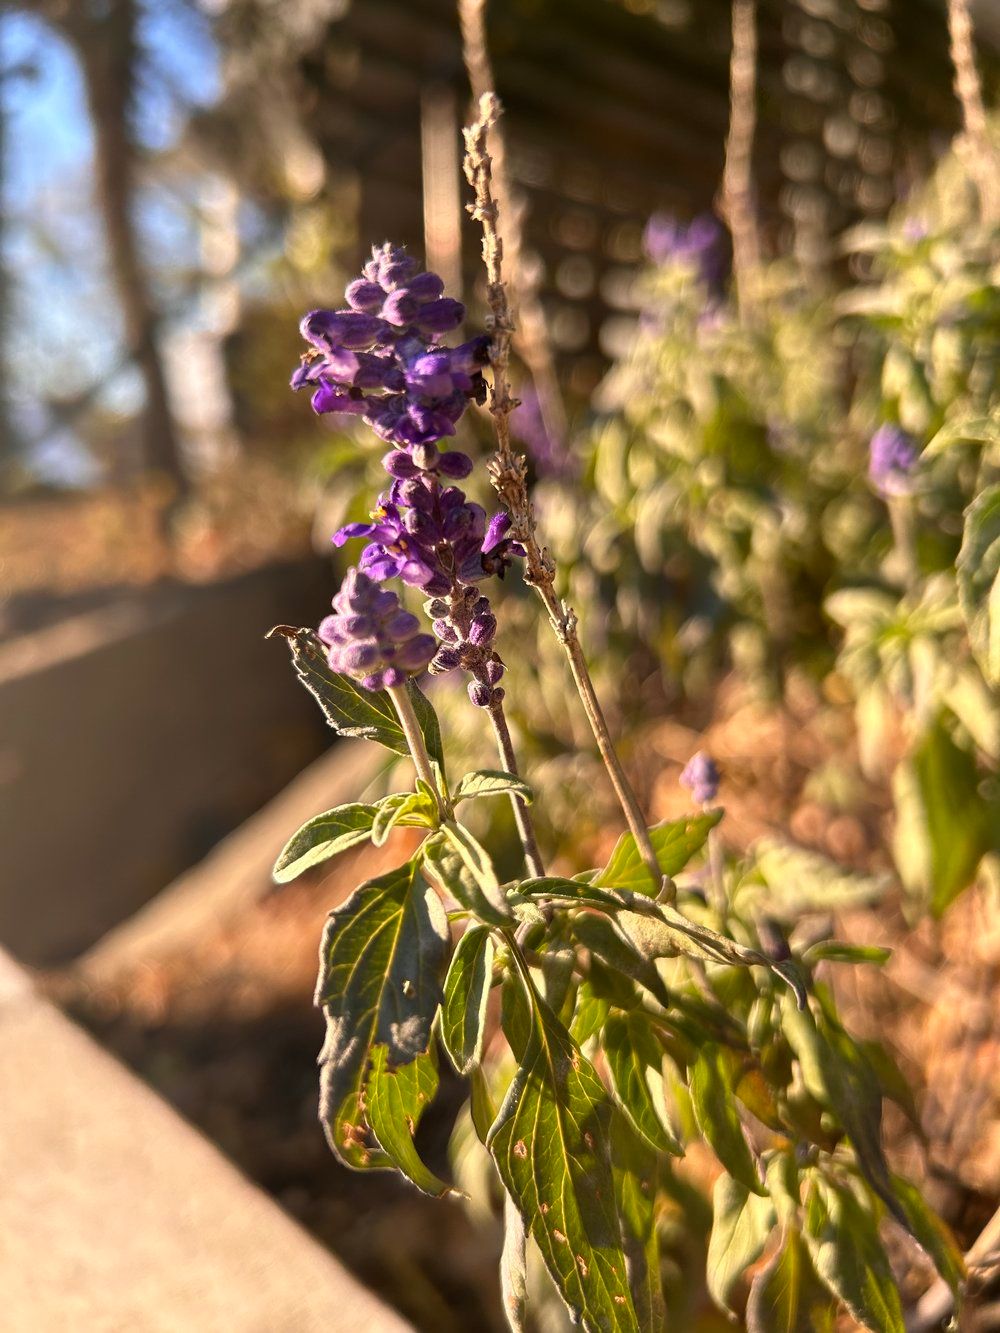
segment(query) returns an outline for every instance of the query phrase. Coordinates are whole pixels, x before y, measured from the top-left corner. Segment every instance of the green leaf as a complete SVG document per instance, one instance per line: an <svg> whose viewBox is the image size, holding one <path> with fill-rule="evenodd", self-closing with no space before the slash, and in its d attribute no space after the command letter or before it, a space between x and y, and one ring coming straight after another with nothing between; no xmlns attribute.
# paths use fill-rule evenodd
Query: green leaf
<svg viewBox="0 0 1000 1333"><path fill-rule="evenodd" d="M684 1155L683 1150L667 1120L662 1073L663 1051L647 1020L637 1010L627 1014L615 1014L608 1018L600 1037L616 1098L635 1129L651 1148L680 1157Z"/></svg>
<svg viewBox="0 0 1000 1333"><path fill-rule="evenodd" d="M434 1197L457 1192L427 1168L417 1153L412 1136L421 1117L437 1091L438 1077L432 1054L426 1051L396 1069L389 1066L390 1052L387 1046L378 1043L371 1050L371 1067L367 1084L365 1109L369 1124L379 1144L398 1170L422 1191Z"/></svg>
<svg viewBox="0 0 1000 1333"><path fill-rule="evenodd" d="M617 927L632 950L648 961L681 953L719 963L744 966L764 966L782 978L792 989L800 1006L805 1003L804 983L795 960L773 961L759 951L748 948L706 926L690 921L670 905L657 903L643 894L627 890L592 886L583 881L546 877L522 882L512 900L544 896L547 900L614 913ZM580 917L574 925L574 929L586 918Z"/></svg>
<svg viewBox="0 0 1000 1333"><path fill-rule="evenodd" d="M897 768L893 784L897 823L894 845L900 872L907 888L926 899L934 916L940 917L958 895L973 882L983 856L996 847L1000 812L984 800L979 789L981 779L973 756L956 744L940 718L930 727L909 760Z"/></svg>
<svg viewBox="0 0 1000 1333"><path fill-rule="evenodd" d="M661 1277L659 1238L656 1223L656 1211L659 1164L656 1153L638 1138L622 1114L616 1113L612 1118L609 1137L616 1203L621 1223L630 1285L640 1329L659 1330L668 1327Z"/></svg>
<svg viewBox="0 0 1000 1333"><path fill-rule="evenodd" d="M689 1087L696 1119L701 1132L726 1170L751 1193L761 1195L765 1193L754 1158L744 1134L733 1089L730 1085L727 1069L720 1046L707 1042L700 1050L690 1071Z"/></svg>
<svg viewBox="0 0 1000 1333"><path fill-rule="evenodd" d="M874 1333L906 1333L899 1292L879 1236L876 1218L863 1208L848 1187L818 1177L813 1180L806 1202L805 1241L818 1276L833 1294L841 1300L855 1319Z"/></svg>
<svg viewBox="0 0 1000 1333"><path fill-rule="evenodd" d="M896 1218L906 1227L907 1222L894 1195L881 1137L882 1093L878 1078L861 1049L838 1023L832 1021L819 1004L800 1012L786 1003L782 1007L782 1029L800 1065L806 1089L818 1101L833 1111L851 1142L863 1174Z"/></svg>
<svg viewBox="0 0 1000 1333"><path fill-rule="evenodd" d="M795 960L776 962L757 950L748 948L706 926L688 920L669 904L655 905L655 913L647 907L641 915L630 910L617 913L616 924L640 955L652 960L680 953L712 962L748 967L763 966L782 978L791 988L800 1007L806 1003L805 985Z"/></svg>
<svg viewBox="0 0 1000 1333"><path fill-rule="evenodd" d="M716 1180L713 1191L713 1226L708 1249L706 1275L709 1294L723 1312L733 1314L730 1304L731 1295L745 1269L757 1260L763 1252L776 1220L774 1205L769 1197L761 1197L747 1190L742 1183L723 1172Z"/></svg>
<svg viewBox="0 0 1000 1333"><path fill-rule="evenodd" d="M571 1024L571 1036L582 1047L602 1028L610 1009L610 1002L604 997L596 994L589 980L585 980L580 985L577 992L575 1012Z"/></svg>
<svg viewBox="0 0 1000 1333"><path fill-rule="evenodd" d="M890 875L865 876L850 872L820 853L774 838L762 838L754 846L754 859L759 876L745 877L738 887L737 896L740 909L759 903L769 916L780 922L793 924L808 912L828 912L875 904L882 898L891 881Z"/></svg>
<svg viewBox="0 0 1000 1333"><path fill-rule="evenodd" d="M710 832L721 820L724 811L719 809L681 820L664 822L649 829L649 836L663 874L671 878L681 871L704 845ZM655 883L639 852L633 834L625 833L620 838L606 867L595 878L595 883L605 887L625 889L654 896L660 891L660 885Z"/></svg>
<svg viewBox="0 0 1000 1333"><path fill-rule="evenodd" d="M513 1199L505 1191L503 1212L504 1222L504 1237L500 1265L501 1289L503 1308L511 1333L525 1333L527 1327L525 1321L527 1298L526 1248L527 1234L524 1222Z"/></svg>
<svg viewBox="0 0 1000 1333"><path fill-rule="evenodd" d="M503 893L488 853L466 828L451 820L445 820L440 831L424 841L422 852L428 870L448 893L485 923L503 927L509 926L513 919L513 913Z"/></svg>
<svg viewBox="0 0 1000 1333"><path fill-rule="evenodd" d="M320 952L321 964L315 999L326 1015L327 1033L321 1055L321 1118L334 1153L347 1165L359 1169L389 1166L392 1161L370 1137L363 1113L363 1093L372 1047L383 1044L394 1067L407 1064L429 1049L431 1028L441 996L440 981L449 942L447 922L442 906L420 873L415 860L361 885L327 920Z"/></svg>
<svg viewBox="0 0 1000 1333"><path fill-rule="evenodd" d="M579 943L607 963L610 967L640 983L666 1008L670 1007L672 998L653 961L643 956L609 917L592 913L575 915L572 922L572 931Z"/></svg>
<svg viewBox="0 0 1000 1333"><path fill-rule="evenodd" d="M901 1176L893 1176L892 1181L895 1193L907 1217L911 1234L934 1262L938 1272L957 1297L961 1296L967 1277L966 1264L961 1250L949 1227L931 1208L918 1188Z"/></svg>
<svg viewBox="0 0 1000 1333"><path fill-rule="evenodd" d="M781 1245L765 1266L754 1275L746 1311L747 1333L832 1333L837 1324L837 1310L817 1278L799 1232L790 1227L784 1233Z"/></svg>
<svg viewBox="0 0 1000 1333"><path fill-rule="evenodd" d="M821 961L855 964L866 963L882 966L888 961L892 954L892 949L876 946L865 946L834 940L825 940L810 946L802 955L804 961L809 967Z"/></svg>
<svg viewBox="0 0 1000 1333"><path fill-rule="evenodd" d="M993 686L1000 686L1000 484L995 484L983 490L966 510L962 545L956 563L960 604L968 629L971 647L985 677Z"/></svg>
<svg viewBox="0 0 1000 1333"><path fill-rule="evenodd" d="M473 925L459 940L445 979L440 1032L445 1049L458 1073L466 1076L481 1063L487 1004L491 985L495 947L489 927Z"/></svg>
<svg viewBox="0 0 1000 1333"><path fill-rule="evenodd" d="M627 1277L608 1147L608 1130L613 1108L599 1077L555 1016L536 993L526 968L520 966L521 986L513 978L505 990L504 1030L520 1064L487 1139L503 1184L516 1203L567 1306L586 1330L639 1331Z"/></svg>
<svg viewBox="0 0 1000 1333"><path fill-rule="evenodd" d="M454 797L455 804L463 800L481 797L488 797L512 793L517 794L525 803L530 803L534 796L529 785L516 775L496 770L476 770L463 776L457 787Z"/></svg>
<svg viewBox="0 0 1000 1333"><path fill-rule="evenodd" d="M278 626L269 633L284 636L289 645L295 670L301 681L317 700L329 724L341 735L372 740L401 755L409 755L409 748L390 697L386 691L368 691L350 677L330 670L322 645L312 630ZM407 686L429 753L442 769L444 764L439 724L431 704L412 680Z"/></svg>
<svg viewBox="0 0 1000 1333"><path fill-rule="evenodd" d="M378 802L376 815L372 823L371 840L375 846L383 846L395 826L434 828L438 823L438 810L436 800L423 791L390 794Z"/></svg>
<svg viewBox="0 0 1000 1333"><path fill-rule="evenodd" d="M289 882L305 871L362 842L368 838L376 813L376 806L352 803L343 805L310 819L289 839L276 861L273 871L274 881L281 884Z"/></svg>

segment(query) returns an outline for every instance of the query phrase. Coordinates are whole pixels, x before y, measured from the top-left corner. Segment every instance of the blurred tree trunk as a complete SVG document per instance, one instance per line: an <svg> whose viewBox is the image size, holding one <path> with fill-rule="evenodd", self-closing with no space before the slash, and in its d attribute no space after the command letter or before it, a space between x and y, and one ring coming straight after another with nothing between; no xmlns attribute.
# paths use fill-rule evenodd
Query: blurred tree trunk
<svg viewBox="0 0 1000 1333"><path fill-rule="evenodd" d="M112 275L122 313L127 345L142 375L146 394L144 436L147 467L170 478L180 494L187 490L187 479L182 466L178 436L170 408L164 367L157 343L158 320L140 253L133 215L135 196L135 149L130 125L137 74L136 0L109 0L104 6L70 3L57 20L76 49L83 74L94 133L95 186L98 205L103 220Z"/></svg>

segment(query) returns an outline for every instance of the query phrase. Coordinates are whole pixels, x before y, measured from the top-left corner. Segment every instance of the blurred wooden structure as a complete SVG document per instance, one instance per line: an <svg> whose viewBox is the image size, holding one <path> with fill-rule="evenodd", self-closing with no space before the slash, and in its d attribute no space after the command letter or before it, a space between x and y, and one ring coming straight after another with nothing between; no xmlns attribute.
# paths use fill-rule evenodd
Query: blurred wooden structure
<svg viewBox="0 0 1000 1333"><path fill-rule="evenodd" d="M543 297L555 346L572 370L572 386L586 391L616 346L616 316L629 308L630 277L640 256L642 224L657 209L688 216L711 207L719 185L728 108L730 0L493 0L487 11L499 92L506 103L515 182L527 199L526 239L541 261ZM944 5L934 0L891 6L887 0L760 0L759 125L753 163L766 235L791 232L802 260L818 268L831 261L833 238L851 221L885 213L903 184L926 166L959 123L952 93ZM358 204L357 245L391 236L423 252L421 112L429 88L452 93L461 113L468 96L454 4L449 0L356 0L331 6L333 16L299 60L308 130L323 155L330 184L348 182ZM475 280L476 240L467 229L462 252L467 279Z"/></svg>

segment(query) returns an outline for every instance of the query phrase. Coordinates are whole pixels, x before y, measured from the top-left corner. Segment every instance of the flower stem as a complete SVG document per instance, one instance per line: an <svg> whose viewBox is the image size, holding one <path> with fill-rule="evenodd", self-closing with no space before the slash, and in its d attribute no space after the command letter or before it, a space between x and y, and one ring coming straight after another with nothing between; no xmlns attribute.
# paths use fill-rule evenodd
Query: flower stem
<svg viewBox="0 0 1000 1333"><path fill-rule="evenodd" d="M733 239L733 268L738 305L744 317L749 313L756 297L762 250L753 197L752 154L756 120L756 82L757 60L756 0L734 0L732 11L732 50L730 66L730 121L726 142L720 204Z"/></svg>
<svg viewBox="0 0 1000 1333"><path fill-rule="evenodd" d="M482 252L487 274L487 293L492 316L492 379L490 402L498 448L488 467L493 485L511 515L511 534L525 549L525 579L541 599L553 629L564 650L599 751L639 852L656 884L660 884L662 901L673 900L673 884L660 870L641 809L616 752L578 637L576 614L558 598L554 590L555 564L547 550L538 543L533 509L528 494L526 460L511 449L509 418L516 404L509 384L508 365L514 326L502 273L503 243L498 224L499 211L493 188L492 162L487 143L488 132L502 112L496 93L485 93L480 100L480 118L465 131L465 173L475 195L470 211L483 230Z"/></svg>
<svg viewBox="0 0 1000 1333"><path fill-rule="evenodd" d="M400 721L417 775L434 791L442 818L452 818L454 814L450 801L440 790L410 696L406 686L389 686L388 691Z"/></svg>
<svg viewBox="0 0 1000 1333"><path fill-rule="evenodd" d="M539 878L545 875L544 867L538 847L532 819L526 803L519 795L512 793L510 799L516 826L524 852L526 865L532 877ZM498 750L505 770L515 776L519 774L512 740L502 703L498 701L490 704L488 709L496 738Z"/></svg>

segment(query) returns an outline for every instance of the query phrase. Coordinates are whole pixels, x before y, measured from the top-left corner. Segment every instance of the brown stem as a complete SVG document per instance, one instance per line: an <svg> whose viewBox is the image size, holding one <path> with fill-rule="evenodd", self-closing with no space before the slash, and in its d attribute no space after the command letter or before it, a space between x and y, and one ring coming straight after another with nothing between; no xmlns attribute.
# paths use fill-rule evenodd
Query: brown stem
<svg viewBox="0 0 1000 1333"><path fill-rule="evenodd" d="M555 563L537 538L534 513L527 490L525 459L510 448L509 416L515 404L510 391L508 368L513 323L502 273L503 242L498 225L499 210L492 185L492 163L486 136L502 111L498 97L488 92L480 101L480 118L465 131L466 154L465 173L475 195L469 210L482 227L492 341L490 404L497 440L497 453L488 465L492 482L511 516L511 534L525 549L525 580L536 592L546 609L552 628L564 649L598 748L641 856L667 900L673 897L673 885L661 873L639 804L618 757L579 642L576 613L559 600L554 590Z"/></svg>
<svg viewBox="0 0 1000 1333"><path fill-rule="evenodd" d="M515 821L524 852L526 865L531 875L536 878L544 877L544 867L538 847L532 819L526 803L519 795L512 793L510 799ZM516 777L518 773L516 757L502 702L498 701L490 704L488 708L493 726L499 753L505 770Z"/></svg>
<svg viewBox="0 0 1000 1333"><path fill-rule="evenodd" d="M407 742L417 775L428 785L435 795L442 818L453 818L454 812L450 803L439 788L418 720L406 686L389 686L388 692L392 700Z"/></svg>
<svg viewBox="0 0 1000 1333"><path fill-rule="evenodd" d="M948 17L951 57L954 70L954 88L962 108L964 132L959 147L965 155L969 171L978 189L982 216L985 221L993 221L1000 212L1000 185L997 178L1000 166L991 141L982 93L982 85L975 59L973 29L968 0L948 0Z"/></svg>
<svg viewBox="0 0 1000 1333"><path fill-rule="evenodd" d="M750 310L756 297L762 250L753 194L752 154L756 120L756 81L757 59L756 0L733 0L732 17L732 49L730 67L730 118L725 147L724 167L720 195L720 209L729 227L733 242L733 275L738 303L744 315Z"/></svg>

